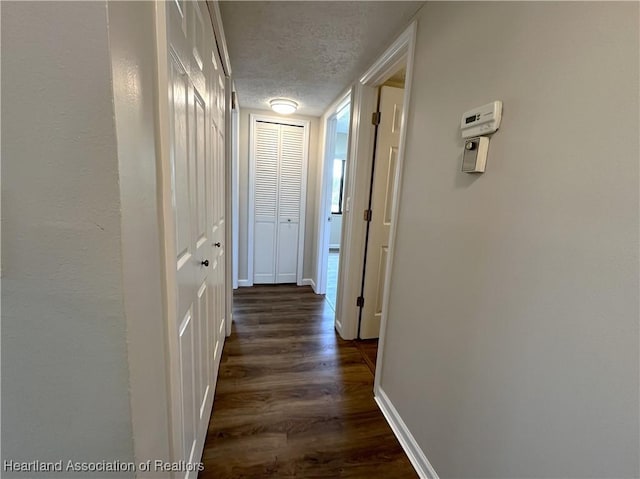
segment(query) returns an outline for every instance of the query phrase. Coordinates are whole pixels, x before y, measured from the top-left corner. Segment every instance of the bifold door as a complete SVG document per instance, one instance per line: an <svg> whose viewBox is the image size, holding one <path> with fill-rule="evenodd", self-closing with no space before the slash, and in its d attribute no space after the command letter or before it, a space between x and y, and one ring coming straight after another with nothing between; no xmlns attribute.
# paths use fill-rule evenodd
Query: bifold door
<svg viewBox="0 0 640 479"><path fill-rule="evenodd" d="M257 120L253 119L252 147L254 215L254 245L253 282L257 284L272 283L295 283L299 281L301 248L303 229L307 142L306 126L291 125Z"/></svg>
<svg viewBox="0 0 640 479"><path fill-rule="evenodd" d="M172 421L175 461L194 463L200 461L213 401L216 377L224 338L225 275L224 270L224 214L225 210L224 173L224 127L225 101L223 75L208 11L204 2L179 1L163 3L166 13L168 81L169 162L171 179L171 194L175 235L176 309L176 323L169 325L170 344ZM197 470L184 472L183 478L197 477Z"/></svg>

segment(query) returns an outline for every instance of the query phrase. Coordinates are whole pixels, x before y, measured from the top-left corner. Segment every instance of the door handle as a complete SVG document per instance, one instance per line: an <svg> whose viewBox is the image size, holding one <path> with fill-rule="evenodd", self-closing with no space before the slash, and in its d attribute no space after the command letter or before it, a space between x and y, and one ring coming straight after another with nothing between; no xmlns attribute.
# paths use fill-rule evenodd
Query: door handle
<svg viewBox="0 0 640 479"><path fill-rule="evenodd" d="M221 247L221 243L220 242L216 242L215 244L214 242L214 246L219 247Z"/></svg>
<svg viewBox="0 0 640 479"><path fill-rule="evenodd" d="M201 265L205 266L206 267L210 266L209 265L209 261L210 260L206 259L202 261L201 260Z"/></svg>

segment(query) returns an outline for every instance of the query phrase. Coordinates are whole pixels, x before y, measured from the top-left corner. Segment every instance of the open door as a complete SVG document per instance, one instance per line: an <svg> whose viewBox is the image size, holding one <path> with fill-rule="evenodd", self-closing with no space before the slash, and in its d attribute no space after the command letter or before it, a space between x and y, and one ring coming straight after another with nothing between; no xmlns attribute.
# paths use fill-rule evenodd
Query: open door
<svg viewBox="0 0 640 479"><path fill-rule="evenodd" d="M363 276L361 312L358 336L361 339L379 338L381 319L390 231L392 220L395 177L396 173L403 105L404 89L390 86L381 86L380 91L379 107L380 119L377 130L375 155L372 176L369 219Z"/></svg>

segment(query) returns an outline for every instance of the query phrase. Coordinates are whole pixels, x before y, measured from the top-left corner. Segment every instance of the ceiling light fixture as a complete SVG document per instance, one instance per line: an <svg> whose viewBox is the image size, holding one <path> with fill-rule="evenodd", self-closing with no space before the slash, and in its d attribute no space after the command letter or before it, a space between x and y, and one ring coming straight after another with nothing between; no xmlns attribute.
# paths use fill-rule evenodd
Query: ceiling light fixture
<svg viewBox="0 0 640 479"><path fill-rule="evenodd" d="M290 114L296 111L299 105L295 101L282 98L271 99L269 103L271 108L271 109L277 113L282 114Z"/></svg>

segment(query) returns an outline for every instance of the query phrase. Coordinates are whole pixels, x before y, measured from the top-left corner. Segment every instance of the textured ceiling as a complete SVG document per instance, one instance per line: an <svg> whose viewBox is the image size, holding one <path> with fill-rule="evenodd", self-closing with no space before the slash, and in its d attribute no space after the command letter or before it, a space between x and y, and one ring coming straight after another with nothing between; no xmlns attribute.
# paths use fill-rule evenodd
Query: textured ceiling
<svg viewBox="0 0 640 479"><path fill-rule="evenodd" d="M221 1L220 6L233 75L241 108L269 109L268 100L277 97L291 98L301 104L297 113L314 116L320 116L336 97L370 65L408 24L415 12L422 6L423 2L381 1L341 1L337 2L311 1L260 2L244 1Z"/></svg>

